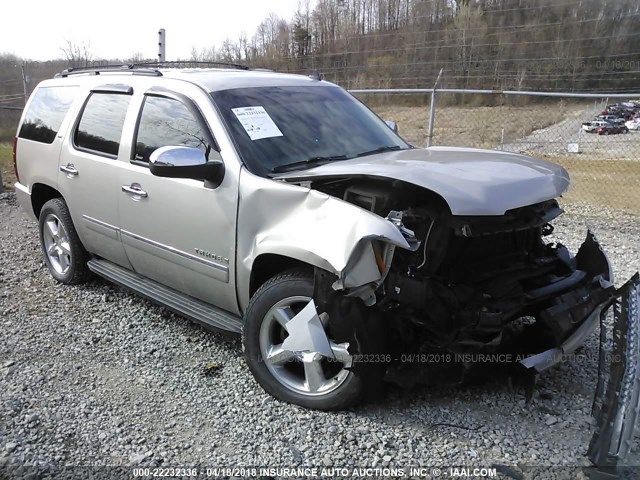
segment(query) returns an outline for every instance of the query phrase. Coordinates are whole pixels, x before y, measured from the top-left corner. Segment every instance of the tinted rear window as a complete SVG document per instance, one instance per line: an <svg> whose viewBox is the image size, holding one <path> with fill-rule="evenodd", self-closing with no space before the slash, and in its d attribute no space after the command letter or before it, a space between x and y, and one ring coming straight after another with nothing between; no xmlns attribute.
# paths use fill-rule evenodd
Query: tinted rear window
<svg viewBox="0 0 640 480"><path fill-rule="evenodd" d="M117 156L126 114L131 97L130 95L109 93L92 93L86 104L74 136L74 143L77 148L89 150L93 152L102 153L112 156Z"/></svg>
<svg viewBox="0 0 640 480"><path fill-rule="evenodd" d="M34 94L26 114L18 136L27 139L50 144L54 140L64 118L75 97L77 90L77 86L63 86L61 87L43 87L38 89Z"/></svg>

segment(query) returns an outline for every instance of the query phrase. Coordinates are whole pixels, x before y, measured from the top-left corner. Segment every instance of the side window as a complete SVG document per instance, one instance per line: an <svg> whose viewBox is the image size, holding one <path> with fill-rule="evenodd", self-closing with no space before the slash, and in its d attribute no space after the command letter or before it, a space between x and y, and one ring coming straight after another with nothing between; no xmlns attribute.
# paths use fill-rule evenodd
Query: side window
<svg viewBox="0 0 640 480"><path fill-rule="evenodd" d="M165 146L188 146L198 148L205 152L207 143L203 127L184 104L177 100L164 97L147 96L144 102L138 128L133 160L148 162L150 154L158 148Z"/></svg>
<svg viewBox="0 0 640 480"><path fill-rule="evenodd" d="M61 86L59 87L41 87L34 94L18 135L21 138L49 144L53 142L66 115L75 97L77 90L77 86Z"/></svg>
<svg viewBox="0 0 640 480"><path fill-rule="evenodd" d="M74 143L77 148L111 156L117 156L127 109L131 99L130 95L111 93L92 93L87 101L74 136Z"/></svg>

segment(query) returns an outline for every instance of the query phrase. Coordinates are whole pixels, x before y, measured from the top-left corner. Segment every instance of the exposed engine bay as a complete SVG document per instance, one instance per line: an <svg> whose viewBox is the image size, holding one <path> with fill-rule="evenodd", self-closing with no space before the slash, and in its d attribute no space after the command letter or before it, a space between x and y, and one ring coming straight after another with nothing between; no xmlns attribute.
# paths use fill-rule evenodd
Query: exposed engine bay
<svg viewBox="0 0 640 480"><path fill-rule="evenodd" d="M405 358L415 354L515 351L528 354L546 351L562 344L591 316L599 305L611 298L614 289L608 263L591 232L575 257L562 244L552 239L552 220L563 213L555 199L508 211L502 216L452 216L443 199L428 191L401 181L376 181L352 178L347 180L316 181L312 187L385 217L391 214L410 240L420 243L415 250L396 249L386 278L376 293L376 308L383 312L389 331L389 346ZM392 365L389 369L416 369L415 365ZM548 359L541 359L539 365L531 364L541 371Z"/></svg>

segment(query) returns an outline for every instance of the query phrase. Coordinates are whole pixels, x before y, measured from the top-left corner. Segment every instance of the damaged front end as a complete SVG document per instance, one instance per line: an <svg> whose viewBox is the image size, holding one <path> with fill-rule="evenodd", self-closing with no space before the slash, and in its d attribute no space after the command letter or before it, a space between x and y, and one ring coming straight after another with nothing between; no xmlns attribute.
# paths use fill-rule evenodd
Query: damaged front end
<svg viewBox="0 0 640 480"><path fill-rule="evenodd" d="M426 209L412 209L404 212L404 224L421 239L421 247L414 252L398 250L384 285L384 293L377 306L385 311L396 347L395 358L425 358L436 353L446 353L455 359L473 358L472 354L510 354L509 358L520 358L524 367L541 371L560 361L562 357L578 348L597 325L599 315L615 292L610 264L591 231L574 257L563 244L549 240L554 230L550 222L562 212L555 199L531 206L515 209L499 217L464 217L431 212ZM406 385L430 381L431 365L398 360L388 368L388 379ZM467 365L463 360L455 363L462 375Z"/></svg>
<svg viewBox="0 0 640 480"><path fill-rule="evenodd" d="M401 180L353 176L334 176L267 183L252 176L242 184L240 217L253 219L240 225L238 237L239 269L240 305L248 301L253 268L265 254L295 259L315 267L314 299L318 313L328 312L330 331L335 332L341 324L367 325L380 322L384 328L385 380L407 387L418 384L465 380L471 370L483 363L500 363L502 367L522 369L534 375L563 360L581 346L598 325L601 316L617 297L607 256L590 230L575 256L557 239L552 222L563 212L555 199L506 210L501 214L454 214L446 200L433 192Z"/></svg>

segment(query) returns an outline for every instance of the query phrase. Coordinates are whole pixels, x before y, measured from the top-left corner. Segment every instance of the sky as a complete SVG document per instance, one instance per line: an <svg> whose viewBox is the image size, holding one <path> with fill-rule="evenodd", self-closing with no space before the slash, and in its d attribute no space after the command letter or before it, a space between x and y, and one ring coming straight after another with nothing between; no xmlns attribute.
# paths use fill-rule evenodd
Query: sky
<svg viewBox="0 0 640 480"><path fill-rule="evenodd" d="M10 53L26 59L39 61L65 57L61 48L66 46L68 41L78 45L87 44L94 59L129 58L140 52L144 58L157 58L158 29L166 29L166 60L188 59L194 46L199 50L213 46L220 47L226 38L236 40L241 32L245 32L250 40L257 27L271 12L288 21L292 18L301 0L182 0L175 1L161 0L112 0L96 2L84 0L19 0L9 2L3 6L3 14L0 23L0 53Z"/></svg>

